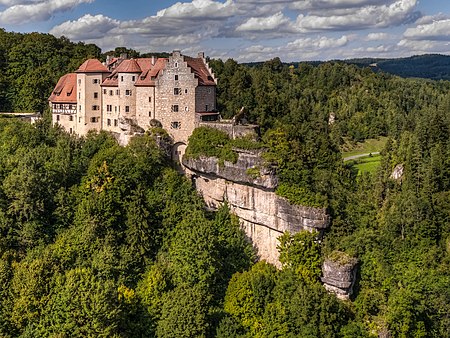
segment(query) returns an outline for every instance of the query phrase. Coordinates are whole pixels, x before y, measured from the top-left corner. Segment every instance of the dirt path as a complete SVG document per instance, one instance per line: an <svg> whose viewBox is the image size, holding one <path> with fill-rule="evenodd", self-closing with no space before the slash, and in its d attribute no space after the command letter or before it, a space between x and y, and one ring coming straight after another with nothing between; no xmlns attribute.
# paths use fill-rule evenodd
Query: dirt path
<svg viewBox="0 0 450 338"><path fill-rule="evenodd" d="M372 153L367 153L346 157L342 160L347 161L357 159L362 157L366 157L370 155L377 155L381 153L379 152L370 152Z"/></svg>

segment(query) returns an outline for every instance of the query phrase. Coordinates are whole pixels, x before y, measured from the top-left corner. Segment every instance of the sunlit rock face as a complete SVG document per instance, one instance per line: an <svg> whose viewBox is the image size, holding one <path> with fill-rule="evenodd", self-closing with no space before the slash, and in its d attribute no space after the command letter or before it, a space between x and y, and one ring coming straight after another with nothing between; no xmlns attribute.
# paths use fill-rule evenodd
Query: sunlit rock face
<svg viewBox="0 0 450 338"><path fill-rule="evenodd" d="M286 231L293 234L303 230L311 231L316 230L321 231L329 226L330 218L325 209L300 206L289 203L286 199L275 194L275 190L278 180L273 170L264 166L259 154L249 152L240 154L237 163L225 162L221 165L217 158L207 157L196 159L183 160L183 164L193 179L197 190L201 193L208 207L215 209L223 203L227 202L232 212L240 218L242 227L258 251L259 258L280 267L277 247L278 243L277 238Z"/></svg>
<svg viewBox="0 0 450 338"><path fill-rule="evenodd" d="M343 253L339 253L339 255L325 259L322 268L322 273L323 277L321 279L324 284L324 287L329 291L336 294L338 298L345 299L349 299L349 298L353 292L353 287L356 279L357 265L358 262L356 258L350 257Z"/></svg>

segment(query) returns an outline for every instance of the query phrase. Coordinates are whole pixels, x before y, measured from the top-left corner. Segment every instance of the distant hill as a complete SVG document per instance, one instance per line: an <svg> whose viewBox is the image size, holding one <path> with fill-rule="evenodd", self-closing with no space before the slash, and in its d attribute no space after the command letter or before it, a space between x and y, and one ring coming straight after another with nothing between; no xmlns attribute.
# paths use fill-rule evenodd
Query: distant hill
<svg viewBox="0 0 450 338"><path fill-rule="evenodd" d="M425 55L420 55L403 58L359 58L343 60L333 60L329 62L342 62L355 65L361 67L371 67L375 72L380 71L407 78L423 78L437 80L450 80L450 56L437 54L423 54ZM292 65L297 68L301 64L307 63L316 66L329 61L305 61L301 62L282 63L286 66ZM244 65L251 67L257 67L261 66L266 62L251 62L249 63L244 63Z"/></svg>
<svg viewBox="0 0 450 338"><path fill-rule="evenodd" d="M450 56L435 54L427 54L404 58L388 59L367 58L343 60L343 62L363 67L371 66L376 71L381 71L404 77L426 78L436 80L450 80Z"/></svg>

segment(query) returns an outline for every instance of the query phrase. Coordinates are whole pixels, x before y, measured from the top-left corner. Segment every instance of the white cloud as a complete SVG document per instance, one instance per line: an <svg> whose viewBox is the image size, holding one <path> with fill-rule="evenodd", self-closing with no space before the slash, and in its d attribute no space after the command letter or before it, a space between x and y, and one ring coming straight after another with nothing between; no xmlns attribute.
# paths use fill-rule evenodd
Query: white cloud
<svg viewBox="0 0 450 338"><path fill-rule="evenodd" d="M447 19L450 19L450 16L442 13L437 13L439 14L432 15L428 15L420 17L415 23L417 25L421 25L433 23L435 21L439 21Z"/></svg>
<svg viewBox="0 0 450 338"><path fill-rule="evenodd" d="M344 35L337 39L330 38L323 36L316 38L301 38L287 44L286 48L290 50L296 50L300 51L307 50L320 50L339 47L345 46L349 41L348 37Z"/></svg>
<svg viewBox="0 0 450 338"><path fill-rule="evenodd" d="M209 19L216 18L226 18L236 14L237 8L232 0L228 0L224 3L208 0L194 0L191 2L183 3L179 2L165 9L158 11L156 15L157 17L176 18L180 19L193 18L205 18Z"/></svg>
<svg viewBox="0 0 450 338"><path fill-rule="evenodd" d="M235 31L269 31L278 30L281 28L290 24L290 20L280 12L268 17L262 17L258 18L252 17L237 27Z"/></svg>
<svg viewBox="0 0 450 338"><path fill-rule="evenodd" d="M422 40L445 41L450 41L450 19L445 19L443 20L435 21L425 24L419 25L416 27L407 29L404 34L404 37L411 40Z"/></svg>
<svg viewBox="0 0 450 338"><path fill-rule="evenodd" d="M385 33L384 33L378 32L380 33L369 33L366 38L367 41L374 41L385 40L389 39L389 34Z"/></svg>
<svg viewBox="0 0 450 338"><path fill-rule="evenodd" d="M0 24L20 24L26 22L32 22L45 21L51 18L55 13L67 11L72 9L83 3L90 3L95 0L45 0L23 1L17 1L3 0L2 4L11 6L0 12Z"/></svg>
<svg viewBox="0 0 450 338"><path fill-rule="evenodd" d="M83 40L98 39L103 38L106 34L119 25L118 21L102 15L101 14L93 16L89 14L87 14L75 21L67 21L51 29L50 33L56 36L64 36L70 39Z"/></svg>
<svg viewBox="0 0 450 338"><path fill-rule="evenodd" d="M418 0L399 0L391 4L378 6L372 5L349 9L339 9L335 11L323 12L319 15L306 15L300 14L297 19L297 26L303 31L338 30L345 31L343 30L374 28L382 28L399 25L409 21L417 14L414 11Z"/></svg>
<svg viewBox="0 0 450 338"><path fill-rule="evenodd" d="M319 0L321 1L313 0L306 0L302 1L293 1L291 4L291 8L302 10L314 10L331 9L354 8L359 8L367 6L376 6L388 4L392 3L394 1L378 0Z"/></svg>

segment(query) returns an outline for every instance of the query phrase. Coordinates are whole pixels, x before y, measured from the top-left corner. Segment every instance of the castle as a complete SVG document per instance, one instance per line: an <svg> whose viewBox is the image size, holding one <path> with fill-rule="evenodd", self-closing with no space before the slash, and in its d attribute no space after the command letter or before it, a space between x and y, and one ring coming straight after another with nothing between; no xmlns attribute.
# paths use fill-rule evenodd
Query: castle
<svg viewBox="0 0 450 338"><path fill-rule="evenodd" d="M180 51L174 51L168 58L146 58L128 59L125 54L118 58L108 57L105 64L94 58L86 61L73 73L66 74L60 78L49 99L52 115L53 124L58 124L71 134L86 135L89 130L105 130L113 133L122 144L126 144L131 136L145 131L151 126L160 126L166 130L173 139L175 156L183 154L188 138L202 120L214 120L218 118L216 107L216 88L217 80L207 63L202 52L196 58L182 55Z"/></svg>

